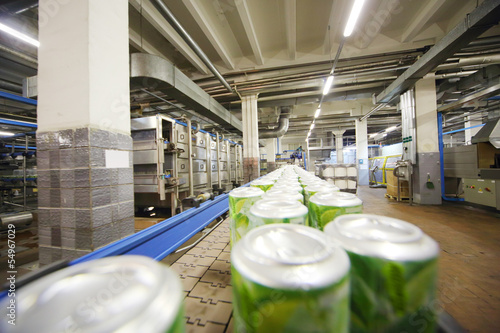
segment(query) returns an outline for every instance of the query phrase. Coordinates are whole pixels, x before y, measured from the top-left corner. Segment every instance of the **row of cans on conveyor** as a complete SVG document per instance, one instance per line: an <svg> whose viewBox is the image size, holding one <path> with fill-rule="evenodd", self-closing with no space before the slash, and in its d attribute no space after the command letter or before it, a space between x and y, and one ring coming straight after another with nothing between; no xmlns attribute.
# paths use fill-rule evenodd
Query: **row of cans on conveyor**
<svg viewBox="0 0 500 333"><path fill-rule="evenodd" d="M438 244L412 224L399 220L376 215L327 213L325 219L331 220L319 228L307 220L307 208L297 201L280 199L273 201L268 195L283 177L290 181L290 185L296 188L291 171L297 174L301 186L309 177L297 168L278 170L274 185L265 188L266 192L249 207L248 229L239 231L242 239L233 238L231 258L235 325L236 332L434 332L436 327L436 296ZM314 207L316 196L325 197L325 206L329 207L326 193L339 193L329 190L312 194L309 199L309 214ZM231 232L238 232L235 227L244 227L231 221ZM282 211L297 212L286 216L276 213ZM236 199L235 203L241 208L248 206ZM255 186L263 186L262 177ZM236 207L231 207L231 213L236 212Z"/></svg>
<svg viewBox="0 0 500 333"><path fill-rule="evenodd" d="M231 242L235 242L245 235L247 231L261 225L280 222L307 225L322 230L327 223L332 221L335 217L345 214L362 213L362 202L355 194L340 192L338 187L295 166L286 166L252 182L249 187L242 187L235 189L229 193L229 208L231 219Z"/></svg>

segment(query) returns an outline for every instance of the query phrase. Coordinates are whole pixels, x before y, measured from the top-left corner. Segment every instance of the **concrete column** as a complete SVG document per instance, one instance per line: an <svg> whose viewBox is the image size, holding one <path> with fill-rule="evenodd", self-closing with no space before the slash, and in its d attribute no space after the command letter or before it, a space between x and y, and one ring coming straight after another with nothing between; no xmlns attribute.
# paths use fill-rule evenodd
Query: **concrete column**
<svg viewBox="0 0 500 333"><path fill-rule="evenodd" d="M417 159L415 166L413 178L414 182L413 193L415 202L422 204L441 204L441 195L438 134L437 125L437 112L436 95L435 76L431 74L418 81L415 86L416 141ZM432 189L430 183L428 186L428 179L433 185Z"/></svg>
<svg viewBox="0 0 500 333"><path fill-rule="evenodd" d="M39 206L39 246L40 264L44 265L62 259L74 259L134 232L133 172L132 165L132 141L130 132L128 22L128 2L121 0L87 0L71 1L60 4L50 0L39 0L40 10L54 14L39 27L39 38L41 45L38 52L38 125L37 138Z"/></svg>
<svg viewBox="0 0 500 333"><path fill-rule="evenodd" d="M369 185L369 174L368 151L368 144L367 123L367 119L360 121L357 119L355 122L356 148L356 157L358 168L358 185Z"/></svg>
<svg viewBox="0 0 500 333"><path fill-rule="evenodd" d="M345 132L345 130L334 130L332 132L335 137L335 143L337 158L337 163L342 164L340 163L344 163L343 152L343 135Z"/></svg>
<svg viewBox="0 0 500 333"><path fill-rule="evenodd" d="M475 127L477 128L469 129L465 130L465 144L470 146L472 137L476 135L477 133L481 128L482 127ZM482 123L481 119L477 119L473 120L471 116L466 116L466 121L464 124L464 128L467 128L482 124Z"/></svg>
<svg viewBox="0 0 500 333"><path fill-rule="evenodd" d="M277 151L277 140L278 139L274 138L272 139L268 139L267 138L265 147L267 163L267 171L268 173L276 169L276 164L275 160Z"/></svg>
<svg viewBox="0 0 500 333"><path fill-rule="evenodd" d="M242 96L242 112L243 134L243 160L244 184L257 178L260 176L260 167L259 163L260 159L259 148L258 120L257 95Z"/></svg>

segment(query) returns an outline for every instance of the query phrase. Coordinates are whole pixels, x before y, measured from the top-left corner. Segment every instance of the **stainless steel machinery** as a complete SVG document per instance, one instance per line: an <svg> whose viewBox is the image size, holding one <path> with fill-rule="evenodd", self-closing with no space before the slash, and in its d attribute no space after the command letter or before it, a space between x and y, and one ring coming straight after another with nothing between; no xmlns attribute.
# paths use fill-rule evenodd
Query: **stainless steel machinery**
<svg viewBox="0 0 500 333"><path fill-rule="evenodd" d="M165 116L158 115L154 116L132 119L131 124L134 154L134 183L135 203L137 207L147 207L170 208L173 216L184 208L198 205L203 201L212 198L214 192L218 194L230 190L234 186L240 184L243 179L242 160L242 147L220 135L206 132L191 124L189 119L176 120Z"/></svg>

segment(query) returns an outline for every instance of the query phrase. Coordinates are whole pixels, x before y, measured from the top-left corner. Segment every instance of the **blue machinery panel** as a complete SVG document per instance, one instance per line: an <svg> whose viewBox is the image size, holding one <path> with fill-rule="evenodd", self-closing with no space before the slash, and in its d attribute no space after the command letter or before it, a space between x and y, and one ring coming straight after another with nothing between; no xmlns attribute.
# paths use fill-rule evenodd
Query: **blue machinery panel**
<svg viewBox="0 0 500 333"><path fill-rule="evenodd" d="M123 255L142 255L147 256L156 260L161 260L174 251L181 245L205 227L216 218L227 212L229 208L228 199L228 194L218 195L213 201L208 201L203 203L197 208L192 208L137 233L115 242L86 255L71 262L70 265L110 256Z"/></svg>

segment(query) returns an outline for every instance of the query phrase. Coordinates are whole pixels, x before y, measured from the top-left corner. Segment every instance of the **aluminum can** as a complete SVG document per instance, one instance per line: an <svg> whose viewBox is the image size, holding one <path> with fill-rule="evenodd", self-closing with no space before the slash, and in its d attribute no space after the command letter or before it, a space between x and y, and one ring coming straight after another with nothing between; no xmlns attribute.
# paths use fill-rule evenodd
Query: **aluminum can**
<svg viewBox="0 0 500 333"><path fill-rule="evenodd" d="M296 200L302 204L304 204L304 197L298 192L295 189L291 188L275 189L273 188L267 192L266 191L262 197L262 199L263 199L269 200L280 199L290 200L288 199Z"/></svg>
<svg viewBox="0 0 500 333"><path fill-rule="evenodd" d="M314 183L310 185L307 185L304 189L304 201L307 207L310 197L313 195L319 192L329 192L327 191L334 192L339 192L340 190L337 186L324 182L319 183L318 181L318 183Z"/></svg>
<svg viewBox="0 0 500 333"><path fill-rule="evenodd" d="M333 242L343 247L348 253L351 263L351 332L406 332L410 333L423 332L436 332L436 295L439 245L414 225L401 220L382 216L362 214L340 216L326 226L325 233L331 237Z"/></svg>
<svg viewBox="0 0 500 333"><path fill-rule="evenodd" d="M230 237L231 245L240 239L247 231L249 223L249 212L252 205L259 200L265 192L261 189L257 187L240 187L233 190L229 193L229 202L230 224Z"/></svg>
<svg viewBox="0 0 500 333"><path fill-rule="evenodd" d="M274 181L269 179L264 179L262 178L252 181L250 184L251 187L256 187L262 189L264 192L272 188L275 182Z"/></svg>
<svg viewBox="0 0 500 333"><path fill-rule="evenodd" d="M309 217L311 226L323 230L326 224L334 220L338 216L346 214L358 214L362 213L362 201L354 194L342 192L319 192L310 197L308 205L309 207Z"/></svg>
<svg viewBox="0 0 500 333"><path fill-rule="evenodd" d="M250 231L231 251L233 303L236 332L269 332L273 333L290 332L349 332L349 260L344 250L330 242L324 233L302 225L280 224L272 224L259 227Z"/></svg>
<svg viewBox="0 0 500 333"><path fill-rule="evenodd" d="M45 333L80 332L90 333L105 332L113 332L134 333L138 332L165 333L185 332L185 323L183 307L183 289L178 275L167 266L145 256L127 255L99 259L82 263L59 270L32 282L16 291L16 319L15 326L8 323L6 310L9 302L9 297L4 299L1 310L3 318L0 322L0 331L12 333L30 332Z"/></svg>
<svg viewBox="0 0 500 333"><path fill-rule="evenodd" d="M286 223L307 225L308 209L304 205L293 199L261 199L254 204L250 209L249 220L250 218L249 228L252 229L262 225L276 223Z"/></svg>

